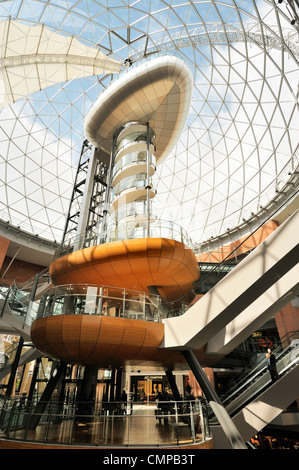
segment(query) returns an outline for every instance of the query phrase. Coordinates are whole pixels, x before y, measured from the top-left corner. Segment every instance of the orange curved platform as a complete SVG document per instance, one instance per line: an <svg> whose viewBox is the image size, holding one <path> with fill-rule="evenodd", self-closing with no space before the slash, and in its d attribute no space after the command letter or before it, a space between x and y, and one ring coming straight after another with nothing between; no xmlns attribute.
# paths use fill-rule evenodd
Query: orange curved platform
<svg viewBox="0 0 299 470"><path fill-rule="evenodd" d="M132 239L108 243L79 250L55 260L50 266L50 275L55 285L72 284L80 284L103 285L123 288L145 292L149 292L149 286L156 286L160 294L165 301L173 301L179 299L191 289L194 282L198 280L199 276L198 262L192 250L182 243L171 239L161 238L143 238L141 239Z"/></svg>
<svg viewBox="0 0 299 470"><path fill-rule="evenodd" d="M103 368L145 364L150 367L159 365L163 368L168 368L180 364L186 368L186 362L180 351L163 349L160 346L164 336L164 324L140 320L136 320L101 316L97 315L58 315L38 319L33 322L31 330L31 335L34 345L43 353L53 358L59 359L67 363L91 365ZM203 348L195 352L202 362L206 362Z"/></svg>

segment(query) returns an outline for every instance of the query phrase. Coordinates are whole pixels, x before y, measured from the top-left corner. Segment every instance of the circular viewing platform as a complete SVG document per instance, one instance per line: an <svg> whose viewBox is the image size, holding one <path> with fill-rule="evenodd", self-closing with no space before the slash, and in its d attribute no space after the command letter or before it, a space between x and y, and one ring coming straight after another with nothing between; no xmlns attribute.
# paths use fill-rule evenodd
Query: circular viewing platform
<svg viewBox="0 0 299 470"><path fill-rule="evenodd" d="M190 291L200 274L197 260L192 250L185 244L172 239L160 238L145 238L122 240L89 247L73 252L55 260L50 266L49 270L52 281L54 285L70 284L100 284L149 293L152 286L156 288L164 301L174 301L181 298Z"/></svg>
<svg viewBox="0 0 299 470"><path fill-rule="evenodd" d="M89 365L98 367L134 365L160 366L161 368L185 367L186 363L181 351L163 348L162 344L164 337L164 326L163 319L168 317L169 312L162 303L160 296L146 293L111 287L79 285L58 286L48 289L41 300L37 316L31 327L31 335L32 341L36 348L45 354L55 359L59 359L67 363ZM172 312L172 316L184 314L186 306L182 305L180 309ZM194 352L203 359L204 348Z"/></svg>

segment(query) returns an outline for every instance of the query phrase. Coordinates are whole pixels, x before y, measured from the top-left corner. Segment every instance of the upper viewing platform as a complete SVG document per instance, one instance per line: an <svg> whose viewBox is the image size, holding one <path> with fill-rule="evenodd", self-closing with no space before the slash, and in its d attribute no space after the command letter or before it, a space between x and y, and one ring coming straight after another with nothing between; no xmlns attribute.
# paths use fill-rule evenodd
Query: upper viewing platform
<svg viewBox="0 0 299 470"><path fill-rule="evenodd" d="M89 141L95 146L101 148L110 154L113 137L126 122L148 122L156 137L156 150L155 154L157 165L169 153L177 141L184 127L189 111L192 97L193 81L191 71L183 61L173 56L165 56L151 60L140 66L132 69L110 85L99 97L90 110L84 124L84 132Z"/></svg>

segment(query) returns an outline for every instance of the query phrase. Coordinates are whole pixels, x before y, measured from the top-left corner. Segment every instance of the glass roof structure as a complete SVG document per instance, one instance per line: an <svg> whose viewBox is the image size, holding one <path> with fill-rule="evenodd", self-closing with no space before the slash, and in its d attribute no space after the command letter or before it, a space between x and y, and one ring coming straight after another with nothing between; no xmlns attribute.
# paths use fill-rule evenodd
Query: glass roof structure
<svg viewBox="0 0 299 470"><path fill-rule="evenodd" d="M157 170L157 214L161 219L175 221L185 228L195 243L199 244L237 227L245 228L249 220L264 221L276 200L281 204L298 190L297 172L298 158L299 103L298 99L299 67L298 17L295 3L278 3L271 0L201 0L197 1L183 0L54 0L50 2L41 0L2 0L0 4L0 32L2 40L0 59L0 218L48 240L61 240L84 136L83 122L94 101L105 88L128 69L159 55L175 55L183 59L192 70L194 85L192 102L186 126L177 145ZM88 57L99 62L86 61ZM55 63L54 54L59 55Z"/></svg>

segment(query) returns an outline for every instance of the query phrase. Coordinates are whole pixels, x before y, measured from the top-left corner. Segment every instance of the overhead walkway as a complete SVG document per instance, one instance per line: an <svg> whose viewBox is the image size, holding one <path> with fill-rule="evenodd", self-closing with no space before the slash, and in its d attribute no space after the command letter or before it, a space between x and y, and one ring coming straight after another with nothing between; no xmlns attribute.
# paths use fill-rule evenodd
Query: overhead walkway
<svg viewBox="0 0 299 470"><path fill-rule="evenodd" d="M221 397L222 403L226 406L226 410L232 418L234 424L245 442L275 419L294 401L298 398L299 382L299 341L292 343L284 349L279 351L275 351L277 359L277 369L280 377L276 382L272 383L268 369L264 359L251 370L242 375L238 376L234 387L230 388L227 394ZM211 431L213 435L214 443L215 448L227 449L232 447L230 443L218 422L215 419L210 422Z"/></svg>

